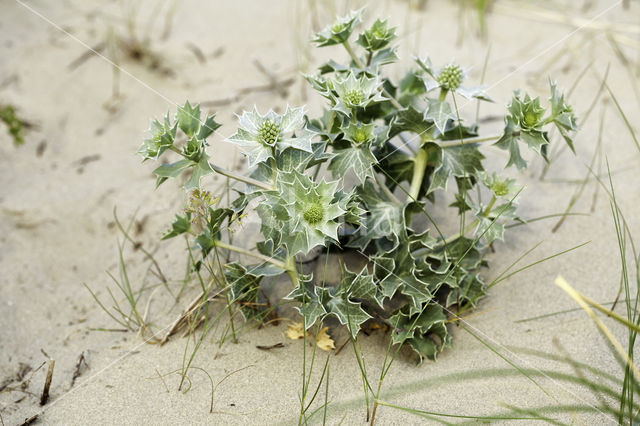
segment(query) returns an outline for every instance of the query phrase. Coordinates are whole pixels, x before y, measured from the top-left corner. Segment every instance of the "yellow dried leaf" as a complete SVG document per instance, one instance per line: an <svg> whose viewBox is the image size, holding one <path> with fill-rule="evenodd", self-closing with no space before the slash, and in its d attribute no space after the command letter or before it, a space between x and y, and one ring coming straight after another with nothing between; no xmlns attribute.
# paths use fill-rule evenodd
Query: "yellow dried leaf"
<svg viewBox="0 0 640 426"><path fill-rule="evenodd" d="M285 332L285 336L290 339L295 340L303 338L306 334L307 337L308 335L309 334L304 331L304 326L302 322L298 322L293 324L289 326Z"/></svg>
<svg viewBox="0 0 640 426"><path fill-rule="evenodd" d="M324 327L317 333L316 338L316 344L321 350L328 351L335 349L334 340L327 334L328 327Z"/></svg>

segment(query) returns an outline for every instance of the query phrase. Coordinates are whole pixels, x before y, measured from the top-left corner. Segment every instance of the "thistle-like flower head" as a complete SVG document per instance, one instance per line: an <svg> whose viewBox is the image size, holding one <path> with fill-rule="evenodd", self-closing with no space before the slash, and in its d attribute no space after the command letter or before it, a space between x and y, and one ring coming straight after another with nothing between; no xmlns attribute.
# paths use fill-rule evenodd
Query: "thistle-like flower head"
<svg viewBox="0 0 640 426"><path fill-rule="evenodd" d="M144 159L156 159L167 149L173 145L177 130L177 122L172 125L170 121L169 113L166 114L163 123L155 119L151 121L148 131L151 134L149 138L145 139L138 152Z"/></svg>
<svg viewBox="0 0 640 426"><path fill-rule="evenodd" d="M333 23L323 29L314 36L313 41L315 43L320 47L344 43L350 36L355 28L361 21L362 8L359 10L350 12L350 14L339 18Z"/></svg>
<svg viewBox="0 0 640 426"><path fill-rule="evenodd" d="M356 145L360 145L365 144L376 138L374 132L376 125L373 123L366 124L360 123L355 123L350 121L348 125L342 128L344 134L344 138L349 141Z"/></svg>
<svg viewBox="0 0 640 426"><path fill-rule="evenodd" d="M489 173L482 171L484 172L479 173L479 177L486 187L490 189L495 196L499 198L505 198L515 193L515 179L505 178L501 177L496 172Z"/></svg>
<svg viewBox="0 0 640 426"><path fill-rule="evenodd" d="M312 181L308 176L294 170L293 172L279 174L275 191L267 195L264 206L257 208L264 222L270 223L272 228L276 227L281 240L291 255L301 253L305 254L318 245L325 245L327 240L337 242L338 219L346 213L347 201L344 197L336 199L335 195L338 191L339 181L327 182L323 180L317 183ZM272 234L272 229L265 231L263 227L263 233Z"/></svg>
<svg viewBox="0 0 640 426"><path fill-rule="evenodd" d="M381 83L377 78L373 77L369 78L363 73L359 78L351 71L347 78L335 80L331 81L331 86L337 95L337 97L334 101L334 109L349 115L353 108L365 108L372 103L378 102L386 100L381 94Z"/></svg>
<svg viewBox="0 0 640 426"><path fill-rule="evenodd" d="M445 89L454 91L459 88L465 76L463 71L457 64L453 64L453 63L448 65L441 69L437 76L437 80L440 85Z"/></svg>
<svg viewBox="0 0 640 426"><path fill-rule="evenodd" d="M544 124L543 119L546 110L540 104L539 98L531 98L527 93L521 100L519 95L517 93L512 99L508 107L509 112L516 123L525 131L541 131Z"/></svg>
<svg viewBox="0 0 640 426"><path fill-rule="evenodd" d="M253 111L244 111L239 118L239 127L237 133L228 138L227 141L238 145L241 151L248 156L249 168L261 162L264 162L273 157L275 150L282 150L291 147L312 153L311 138L316 134L304 126L304 107L294 108L288 107L282 116L271 110L262 116L254 106Z"/></svg>
<svg viewBox="0 0 640 426"><path fill-rule="evenodd" d="M387 46L390 42L396 38L396 27L389 27L387 20L383 20L377 19L370 28L363 32L359 37L357 42L368 51L373 52L382 49Z"/></svg>

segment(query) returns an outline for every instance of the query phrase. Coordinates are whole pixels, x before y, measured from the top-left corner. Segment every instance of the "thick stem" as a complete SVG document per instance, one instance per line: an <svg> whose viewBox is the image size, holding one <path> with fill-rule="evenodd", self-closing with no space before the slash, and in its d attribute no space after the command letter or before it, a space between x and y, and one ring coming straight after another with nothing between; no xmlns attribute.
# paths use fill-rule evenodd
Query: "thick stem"
<svg viewBox="0 0 640 426"><path fill-rule="evenodd" d="M409 194L409 198L413 200L417 200L424 177L426 169L427 161L427 152L424 148L420 148L414 158L414 163L413 174Z"/></svg>
<svg viewBox="0 0 640 426"><path fill-rule="evenodd" d="M484 217L487 217L494 205L497 200L496 196L494 195L493 195L490 201L483 214Z"/></svg>
<svg viewBox="0 0 640 426"><path fill-rule="evenodd" d="M297 288L299 285L298 274L295 265L295 256L291 256L287 258L286 265L286 270L289 277L291 281L293 288Z"/></svg>
<svg viewBox="0 0 640 426"><path fill-rule="evenodd" d="M375 180L377 184L383 192L384 192L388 199L398 206L400 206L403 204L398 199L383 182L381 182L377 174L374 171L373 175Z"/></svg>
<svg viewBox="0 0 640 426"><path fill-rule="evenodd" d="M272 264L282 269L287 269L288 265L278 260L271 257L266 256L259 253L252 252L243 248L225 243L219 240L215 241L215 246L224 249L236 252L245 255L253 257Z"/></svg>
<svg viewBox="0 0 640 426"><path fill-rule="evenodd" d="M444 141L439 143L440 148L447 148L470 144L493 141L500 139L504 135L500 134L495 135L463 139L463 141L458 140Z"/></svg>

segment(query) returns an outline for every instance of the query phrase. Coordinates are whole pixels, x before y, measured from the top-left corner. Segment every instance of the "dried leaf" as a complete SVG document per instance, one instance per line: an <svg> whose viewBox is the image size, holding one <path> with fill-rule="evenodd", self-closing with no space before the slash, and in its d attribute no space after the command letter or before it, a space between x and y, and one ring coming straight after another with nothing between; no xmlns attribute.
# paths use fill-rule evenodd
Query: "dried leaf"
<svg viewBox="0 0 640 426"><path fill-rule="evenodd" d="M285 336L290 339L293 340L297 340L303 338L305 335L308 336L308 333L305 332L303 322L299 322L293 324L289 326L285 332Z"/></svg>
<svg viewBox="0 0 640 426"><path fill-rule="evenodd" d="M317 345L321 350L328 351L335 349L334 340L327 334L328 327L324 327L317 333L316 340Z"/></svg>

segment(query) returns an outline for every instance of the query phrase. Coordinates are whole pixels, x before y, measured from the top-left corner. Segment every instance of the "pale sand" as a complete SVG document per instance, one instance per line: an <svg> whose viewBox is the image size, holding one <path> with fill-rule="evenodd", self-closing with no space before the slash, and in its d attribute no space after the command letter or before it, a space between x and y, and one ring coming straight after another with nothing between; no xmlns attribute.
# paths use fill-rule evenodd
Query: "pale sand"
<svg viewBox="0 0 640 426"><path fill-rule="evenodd" d="M256 57L282 77L296 76L298 51L294 38L308 39L309 21L295 1L272 1L263 8L256 2L179 2L170 38L155 43L176 75L170 79L121 57L121 66L145 84L121 74L121 92L126 96L113 116L102 107L111 94L112 68L105 60L94 57L72 72L66 66L84 52L86 48L16 2L5 1L0 18L0 103L11 103L39 128L28 133L25 147L14 148L3 126L0 130L0 331L0 382L16 374L20 361L36 367L45 360L41 348L56 359L50 402L42 410L36 397L17 392L0 392L0 413L5 425L17 424L37 413L44 424L253 424L298 422L302 343L283 338L284 324L243 332L238 344L227 343L219 350L214 338L207 339L193 365L206 370L216 383L230 372L244 368L215 389L214 414L209 414L210 385L207 376L197 369L190 372L193 385L187 394L177 391L178 375L166 376L167 392L157 373L166 374L180 368L186 339L175 337L162 348L145 344L134 334L87 331L93 327L117 327L95 303L80 283L87 282L104 301L110 281L104 271L117 272L116 231L111 225L114 205L125 222L139 208L137 218L147 218L143 233L134 237L156 253L170 278L181 278L184 256L180 243L156 243L182 202L181 191L173 182L153 192L152 165L142 165L135 154L151 117L157 117L187 99L197 102L233 96L239 88L267 83L251 62ZM525 251L544 239L544 243L527 259L533 261L589 240L590 245L521 273L493 288L467 325L522 368L570 370L566 365L509 352L502 347L511 345L559 353L552 340L557 339L572 357L621 376L619 368L590 320L581 311L519 324L516 320L575 307L574 302L552 283L558 273L594 300L613 301L619 284L618 250L608 202L601 192L591 217L570 217L556 235L550 232L555 219L513 229L490 257L492 268L484 274L488 281ZM408 18L406 2L389 1L369 7L371 15L391 16L394 23L409 23L410 34L400 40L400 54L406 66L415 50L441 64L454 59L464 65L474 65L469 78L477 83L488 43L493 47L486 80L496 104L483 106L482 115L501 113L514 87L547 96L547 75L551 74L566 90L590 61L599 76L611 62L610 85L637 130L639 109L627 76L602 33L581 30L563 41L576 27L513 16L513 2L503 0L489 18L490 35L487 43L467 34L457 46L457 9L446 2L429 1L424 13L412 12ZM486 415L501 412L503 403L532 408L555 402L522 375L463 380L464 374L485 368L512 368L461 328L452 327L453 343L437 360L415 368L412 357L400 356L385 381L383 399L414 408L457 414ZM79 39L92 46L104 38L110 21L121 32L121 8L105 8L98 2L69 1L56 5L38 0L28 4ZM364 423L363 388L352 348L347 346L338 356L331 356L328 423ZM515 174L526 186L519 211L524 218L562 212L576 186L538 181L542 161L536 160L526 174ZM228 135L236 129L233 113L257 104L261 109L305 102L311 111L318 111L323 99L309 91L307 101L301 100L303 83L299 77L286 100L270 92L249 94L231 106L220 108L221 134ZM637 166L640 155L611 102L607 103L603 145L613 170ZM582 178L595 146L601 101L577 137L577 158L567 152L551 167L548 179ZM639 230L640 179L635 170L618 173L614 179L621 206L633 231ZM583 390L542 377L536 381L562 403L594 402L594 398ZM361 338L367 366L375 383L384 355L387 337L380 334ZM149 315L159 329L170 323L191 296L182 298L172 312L165 293L157 292ZM599 77L589 71L570 100L579 116L583 115L599 87ZM597 21L639 23L640 5L634 1L629 12L617 6ZM377 418L379 424L420 423L423 419L381 406ZM223 164L240 161L230 145L212 138L213 159ZM131 276L139 282L145 268L141 252L126 251ZM83 351L90 366L69 389L76 361ZM574 211L588 212L595 186L590 183ZM578 422L603 425L611 421L595 412L578 415ZM314 50L319 56L306 70L330 56L345 57L339 49ZM28 390L39 396L45 373L44 368L34 375ZM208 60L202 65L185 46L188 41L197 44ZM284 341L285 347L265 353L255 347ZM610 4L602 0L583 16L591 18ZM507 160L503 152L487 147L500 167ZM459 373L461 378L442 385L434 378ZM78 159L99 153L101 158L80 167ZM493 134L502 125L492 121L480 133ZM36 157L36 146L46 140L44 155ZM624 343L624 330L607 322ZM476 104L468 105L462 113L472 118ZM326 355L321 352L313 374L318 373ZM153 32L156 41L164 23L162 17ZM570 50L550 60L568 45ZM465 25L473 28L473 15ZM627 51L635 61L637 51Z"/></svg>

